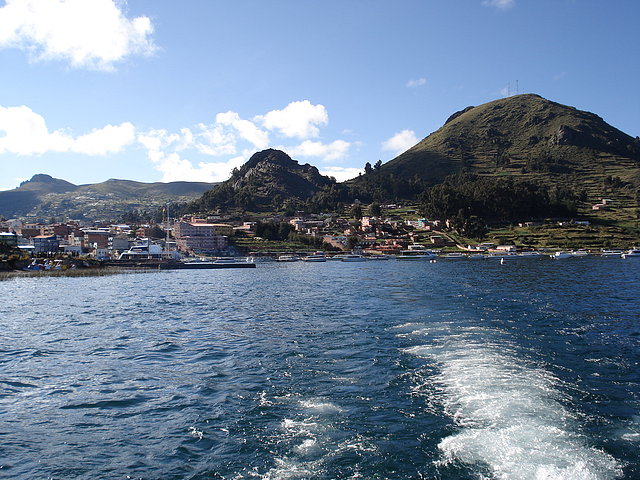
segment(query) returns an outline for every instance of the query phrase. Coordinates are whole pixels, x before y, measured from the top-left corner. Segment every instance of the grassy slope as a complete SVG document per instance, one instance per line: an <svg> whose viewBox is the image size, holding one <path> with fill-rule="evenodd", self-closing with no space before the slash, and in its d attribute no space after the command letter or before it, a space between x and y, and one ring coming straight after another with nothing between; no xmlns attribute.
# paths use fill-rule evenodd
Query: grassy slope
<svg viewBox="0 0 640 480"><path fill-rule="evenodd" d="M447 175L465 169L482 175L495 176L511 176L569 187L578 193L584 192L587 198L580 205L580 215L593 221L613 224L628 228L636 228L637 205L636 192L640 183L639 155L640 146L638 141L609 125L596 115L546 100L536 95L519 95L481 105L455 115L441 128L398 157L382 166L382 172L406 176L418 175L430 183L439 183ZM594 211L590 208L604 198L613 199L612 209L607 211ZM549 164L562 171L551 172L531 169L531 161ZM604 185L606 176L618 177L628 185L616 188Z"/></svg>

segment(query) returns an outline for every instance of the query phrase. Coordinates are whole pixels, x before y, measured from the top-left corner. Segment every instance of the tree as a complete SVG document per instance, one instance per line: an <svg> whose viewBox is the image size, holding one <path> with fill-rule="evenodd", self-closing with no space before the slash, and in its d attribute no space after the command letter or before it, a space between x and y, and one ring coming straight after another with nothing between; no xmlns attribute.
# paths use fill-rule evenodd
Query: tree
<svg viewBox="0 0 640 480"><path fill-rule="evenodd" d="M378 160L374 165L375 170L379 170L380 169L382 165L382 161L380 160Z"/></svg>
<svg viewBox="0 0 640 480"><path fill-rule="evenodd" d="M361 220L363 215L362 211L362 207L358 204L354 204L351 210L351 215L357 220Z"/></svg>
<svg viewBox="0 0 640 480"><path fill-rule="evenodd" d="M382 212L380 204L376 202L374 202L370 204L369 209L369 214L370 216L379 217L382 215Z"/></svg>
<svg viewBox="0 0 640 480"><path fill-rule="evenodd" d="M368 162L366 162L364 167L365 173L366 174L370 174L372 171L372 167L370 163Z"/></svg>

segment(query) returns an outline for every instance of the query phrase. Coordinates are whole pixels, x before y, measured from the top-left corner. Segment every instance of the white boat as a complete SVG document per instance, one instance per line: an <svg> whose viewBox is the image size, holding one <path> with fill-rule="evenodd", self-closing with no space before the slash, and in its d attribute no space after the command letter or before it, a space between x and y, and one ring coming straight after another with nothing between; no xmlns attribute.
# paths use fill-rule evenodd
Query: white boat
<svg viewBox="0 0 640 480"><path fill-rule="evenodd" d="M577 257L582 257L590 255L588 254L590 253L586 250L582 249L578 250L575 250L570 252L572 256Z"/></svg>
<svg viewBox="0 0 640 480"><path fill-rule="evenodd" d="M462 253L457 252L453 252L451 253L447 253L443 255L442 254L442 258L449 259L463 259L468 257Z"/></svg>
<svg viewBox="0 0 640 480"><path fill-rule="evenodd" d="M301 258L296 255L292 254L287 254L283 255L280 255L277 259L278 262L296 262L300 260L300 259Z"/></svg>
<svg viewBox="0 0 640 480"><path fill-rule="evenodd" d="M302 260L306 262L326 262L327 258L323 252L314 252L313 254L303 257Z"/></svg>
<svg viewBox="0 0 640 480"><path fill-rule="evenodd" d="M622 250L614 249L602 249L601 251L601 255L605 257L619 257L624 253Z"/></svg>
<svg viewBox="0 0 640 480"><path fill-rule="evenodd" d="M396 255L396 259L403 260L429 260L436 257L435 253L431 251L424 249L409 249L407 250L401 250L400 254Z"/></svg>
<svg viewBox="0 0 640 480"><path fill-rule="evenodd" d="M379 261L389 260L390 257L388 255L384 254L372 254L374 255L365 256L366 260L370 260Z"/></svg>
<svg viewBox="0 0 640 480"><path fill-rule="evenodd" d="M341 259L341 261L346 262L359 262L366 261L366 259L364 256L356 254L343 254L345 255L340 255Z"/></svg>
<svg viewBox="0 0 640 480"><path fill-rule="evenodd" d="M640 248L633 248L622 254L622 258L627 258L640 257Z"/></svg>
<svg viewBox="0 0 640 480"><path fill-rule="evenodd" d="M562 251L558 251L551 255L550 254L550 258L555 259L560 259L571 258L573 255L569 252Z"/></svg>

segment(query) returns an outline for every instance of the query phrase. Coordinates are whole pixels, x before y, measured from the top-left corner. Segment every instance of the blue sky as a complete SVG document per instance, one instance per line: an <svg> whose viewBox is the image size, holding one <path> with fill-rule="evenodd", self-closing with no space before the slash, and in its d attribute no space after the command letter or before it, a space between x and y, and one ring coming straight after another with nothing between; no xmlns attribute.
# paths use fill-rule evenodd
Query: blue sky
<svg viewBox="0 0 640 480"><path fill-rule="evenodd" d="M310 163L340 180L355 176L366 162L388 161L441 126L452 112L516 93L537 93L548 99L596 113L612 125L633 136L640 136L640 28L640 2L633 0L187 0L180 2L165 0L5 0L0 5L0 190L13 188L36 173L46 173L81 185L117 178L149 182L182 180L221 181L255 152L268 147L281 148L302 163Z"/></svg>

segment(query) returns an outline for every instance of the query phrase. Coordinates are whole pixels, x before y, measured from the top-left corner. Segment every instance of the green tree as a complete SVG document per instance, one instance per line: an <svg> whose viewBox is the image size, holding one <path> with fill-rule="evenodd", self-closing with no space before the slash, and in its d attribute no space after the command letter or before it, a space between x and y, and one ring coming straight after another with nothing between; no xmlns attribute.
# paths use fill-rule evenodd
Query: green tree
<svg viewBox="0 0 640 480"><path fill-rule="evenodd" d="M360 204L354 204L351 210L351 216L357 220L361 220L363 215L362 208Z"/></svg>

